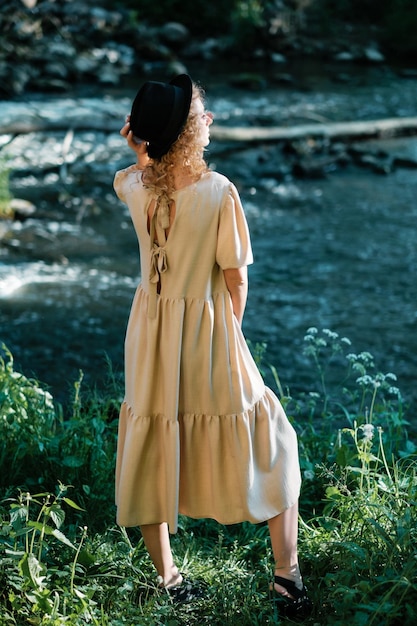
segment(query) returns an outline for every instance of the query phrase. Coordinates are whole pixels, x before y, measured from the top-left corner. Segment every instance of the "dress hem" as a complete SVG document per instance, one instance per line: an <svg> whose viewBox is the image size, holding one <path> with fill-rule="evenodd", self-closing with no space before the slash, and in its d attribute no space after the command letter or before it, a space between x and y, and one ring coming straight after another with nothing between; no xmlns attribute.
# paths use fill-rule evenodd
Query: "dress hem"
<svg viewBox="0 0 417 626"><path fill-rule="evenodd" d="M278 512L273 513L269 516L258 520L254 518L250 519L246 517L244 518L239 518L234 521L222 521L211 514L204 515L192 515L179 511L179 515L194 520L211 520L223 526L230 526L245 523L256 525L265 523L288 510L298 502L298 497L296 500ZM165 519L161 521L131 524L124 524L117 521L118 525L127 528L141 527L139 526L143 525L158 524L167 523L169 528L170 524L169 521ZM175 530L169 530L170 534L175 534L178 530L178 523Z"/></svg>

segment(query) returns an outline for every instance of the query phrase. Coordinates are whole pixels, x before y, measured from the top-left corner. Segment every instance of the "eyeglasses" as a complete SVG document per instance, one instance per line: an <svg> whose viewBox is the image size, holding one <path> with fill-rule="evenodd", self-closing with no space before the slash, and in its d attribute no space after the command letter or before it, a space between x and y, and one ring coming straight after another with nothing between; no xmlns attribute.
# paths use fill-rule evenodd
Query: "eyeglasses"
<svg viewBox="0 0 417 626"><path fill-rule="evenodd" d="M212 112L208 111L207 111L203 113L201 117L207 123L212 123L213 121L214 116Z"/></svg>

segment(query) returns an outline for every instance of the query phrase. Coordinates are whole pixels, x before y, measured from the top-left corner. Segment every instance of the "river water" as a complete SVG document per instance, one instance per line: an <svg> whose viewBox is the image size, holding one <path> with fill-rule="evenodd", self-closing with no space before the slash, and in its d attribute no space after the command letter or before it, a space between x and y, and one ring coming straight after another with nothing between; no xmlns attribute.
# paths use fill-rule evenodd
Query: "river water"
<svg viewBox="0 0 417 626"><path fill-rule="evenodd" d="M286 167L286 155L281 146L240 147L213 144L207 158L214 168L230 177L239 187L251 230L255 261L250 270L250 293L244 324L245 335L253 342L267 342L267 360L276 366L283 384L295 392L309 387L311 366L300 356L307 327L328 328L352 340L352 352L371 351L380 371L396 373L400 389L408 404L408 419L415 424L417 356L417 291L416 278L417 169L398 167L385 176L351 163L335 169L322 178L296 178ZM11 189L15 196L32 201L37 211L28 219L10 224L0 220L0 338L14 354L17 368L47 384L58 401L67 402L81 369L89 385L105 386L109 359L116 373L121 374L123 367L123 340L130 304L140 275L136 240L127 210L114 196L111 184L113 171L132 160L116 131L76 133L63 174L56 147L64 143L66 131L39 132L3 141L12 166ZM207 87L208 103L220 124L292 124L310 120L333 121L415 115L417 81L401 79L394 70L362 68L314 72L303 66L292 70L296 80L290 87L270 83L264 91L254 92L231 88L220 73L200 77ZM69 104L90 114L102 99L117 124L128 109L132 89L105 95L93 92L56 97L44 96L14 103L0 103L0 111L11 119L21 114L20 106L63 112ZM411 137L366 143L375 154L382 148L395 155L417 155L417 139Z"/></svg>

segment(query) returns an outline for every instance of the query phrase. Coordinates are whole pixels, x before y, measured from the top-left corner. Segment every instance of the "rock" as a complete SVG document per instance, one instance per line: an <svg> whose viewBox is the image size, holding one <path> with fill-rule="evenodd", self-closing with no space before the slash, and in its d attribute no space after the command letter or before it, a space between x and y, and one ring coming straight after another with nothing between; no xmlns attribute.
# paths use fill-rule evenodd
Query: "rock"
<svg viewBox="0 0 417 626"><path fill-rule="evenodd" d="M343 51L334 55L334 60L338 62L354 62L356 59L356 55L349 51Z"/></svg>
<svg viewBox="0 0 417 626"><path fill-rule="evenodd" d="M403 68L399 70L398 74L402 77L408 79L416 79L417 77L417 68Z"/></svg>
<svg viewBox="0 0 417 626"><path fill-rule="evenodd" d="M108 63L108 64L102 66L98 75L98 82L102 85L110 85L117 86L120 82L120 72L112 65Z"/></svg>
<svg viewBox="0 0 417 626"><path fill-rule="evenodd" d="M159 29L159 35L162 41L167 44L174 48L178 48L183 46L188 40L190 36L189 30L183 25L179 23L175 22L168 22Z"/></svg>
<svg viewBox="0 0 417 626"><path fill-rule="evenodd" d="M273 82L277 84L286 85L290 85L288 86L294 85L295 79L294 81L294 77L290 74L286 73L276 73L272 78Z"/></svg>
<svg viewBox="0 0 417 626"><path fill-rule="evenodd" d="M347 83L351 81L352 79L351 75L346 73L340 72L338 73L337 73L332 76L332 80L337 83Z"/></svg>
<svg viewBox="0 0 417 626"><path fill-rule="evenodd" d="M147 62L143 64L142 68L142 72L152 80L156 75L169 81L174 75L188 73L187 67L182 63L178 61L174 60L169 60L167 61L163 61Z"/></svg>
<svg viewBox="0 0 417 626"><path fill-rule="evenodd" d="M172 58L173 54L169 47L165 45L160 42L150 39L146 39L140 43L140 46L138 47L138 51L142 58L146 60L164 60Z"/></svg>
<svg viewBox="0 0 417 626"><path fill-rule="evenodd" d="M74 60L74 68L78 75L96 75L98 81L104 84L119 84L121 76L130 72L135 62L135 52L131 47L113 42L109 42L108 46L103 48L95 48L77 56Z"/></svg>
<svg viewBox="0 0 417 626"><path fill-rule="evenodd" d="M95 71L98 65L98 62L92 51L86 51L76 56L74 60L74 68L76 72L80 75L91 74Z"/></svg>
<svg viewBox="0 0 417 626"><path fill-rule="evenodd" d="M71 87L70 83L64 80L50 76L42 76L37 78L35 82L30 82L29 86L35 91L48 92L60 92L64 93L68 91Z"/></svg>
<svg viewBox="0 0 417 626"><path fill-rule="evenodd" d="M49 60L54 61L57 57L61 59L73 59L77 55L77 51L74 45L66 41L60 40L50 40L49 38L47 45L41 55Z"/></svg>
<svg viewBox="0 0 417 626"><path fill-rule="evenodd" d="M191 58L207 60L207 61L215 59L223 52L227 45L225 41L220 39L209 38L202 41L193 41L183 49L182 54L185 58Z"/></svg>
<svg viewBox="0 0 417 626"><path fill-rule="evenodd" d="M364 49L364 56L365 60L370 62L373 63L381 63L385 62L385 58L383 54L375 47L374 46L370 46Z"/></svg>
<svg viewBox="0 0 417 626"><path fill-rule="evenodd" d="M292 172L294 176L299 178L320 179L325 178L327 174L330 165L334 165L334 159L323 158L325 159L303 159L294 163Z"/></svg>
<svg viewBox="0 0 417 626"><path fill-rule="evenodd" d="M17 198L13 198L10 202L10 209L12 210L15 220L19 221L23 221L35 213L36 209L34 204L27 200Z"/></svg>
<svg viewBox="0 0 417 626"><path fill-rule="evenodd" d="M44 70L47 75L63 79L67 78L69 73L68 67L63 63L58 62L55 61L48 63L44 66Z"/></svg>
<svg viewBox="0 0 417 626"><path fill-rule="evenodd" d="M272 62L276 64L283 64L287 62L287 60L285 56L279 53L275 52L273 52L270 57Z"/></svg>
<svg viewBox="0 0 417 626"><path fill-rule="evenodd" d="M172 61L167 64L166 71L166 77L170 79L173 76L181 74L188 73L188 69L187 68L184 64L179 61Z"/></svg>
<svg viewBox="0 0 417 626"><path fill-rule="evenodd" d="M393 160L389 156L383 155L379 156L372 154L362 154L356 159L356 163L363 166L368 167L374 172L386 175L393 171Z"/></svg>
<svg viewBox="0 0 417 626"><path fill-rule="evenodd" d="M395 167L399 167L412 169L416 169L417 167L417 158L408 157L396 156L395 156L393 160L393 166Z"/></svg>
<svg viewBox="0 0 417 626"><path fill-rule="evenodd" d="M9 69L9 73L8 80L6 84L11 94L13 93L19 95L25 91L26 87L34 74L33 67L28 64L24 63L20 65Z"/></svg>

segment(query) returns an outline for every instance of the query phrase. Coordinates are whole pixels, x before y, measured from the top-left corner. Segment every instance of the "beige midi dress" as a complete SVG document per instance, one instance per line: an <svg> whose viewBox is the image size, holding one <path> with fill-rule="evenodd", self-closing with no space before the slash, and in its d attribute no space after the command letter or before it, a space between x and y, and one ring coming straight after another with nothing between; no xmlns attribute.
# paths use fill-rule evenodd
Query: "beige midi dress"
<svg viewBox="0 0 417 626"><path fill-rule="evenodd" d="M133 300L125 339L125 396L120 413L116 473L117 521L122 527L167 522L172 533L177 531L178 513L195 518L213 518L224 525L243 521L260 522L277 515L297 501L301 487L296 435L277 397L263 382L232 309L231 298L226 286L223 269L244 267L253 261L247 224L237 189L227 178L215 172L207 172L198 182L174 192L175 216L166 241L155 243L148 229L148 209L156 195L141 183L141 172L133 167L115 173L114 187L119 198L127 204L139 242L141 265L141 280Z"/></svg>

